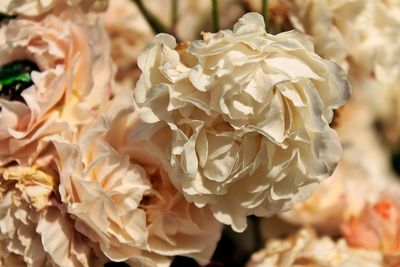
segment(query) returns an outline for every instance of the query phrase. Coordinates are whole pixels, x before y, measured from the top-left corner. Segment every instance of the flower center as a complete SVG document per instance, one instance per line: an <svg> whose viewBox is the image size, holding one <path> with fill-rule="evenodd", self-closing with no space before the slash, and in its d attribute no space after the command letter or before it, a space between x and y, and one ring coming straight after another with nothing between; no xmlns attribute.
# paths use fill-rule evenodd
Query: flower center
<svg viewBox="0 0 400 267"><path fill-rule="evenodd" d="M21 61L15 61L4 65L0 67L0 97L10 100L15 100L19 101L24 102L20 94L26 89L30 87L33 83L31 75L32 71L39 70L38 66L34 63L30 61L25 60Z"/></svg>

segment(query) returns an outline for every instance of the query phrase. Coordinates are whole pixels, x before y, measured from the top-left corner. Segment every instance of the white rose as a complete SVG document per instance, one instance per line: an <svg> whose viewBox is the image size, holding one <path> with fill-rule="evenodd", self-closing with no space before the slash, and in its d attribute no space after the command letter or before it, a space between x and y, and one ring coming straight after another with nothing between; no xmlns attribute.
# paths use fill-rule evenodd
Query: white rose
<svg viewBox="0 0 400 267"><path fill-rule="evenodd" d="M173 37L165 34L158 35L146 48L139 58L138 64L142 72L135 91L135 99L139 114L145 122L155 124L147 126L150 132L156 132L158 127L169 128L172 137L169 143L165 140L168 150L166 155L176 171L175 182L183 188L186 198L199 206L209 205L219 221L231 225L235 231L243 231L246 227L246 215L266 216L289 209L293 204L307 198L318 184L332 173L340 156L341 147L335 132L329 127L334 109L342 106L351 93L343 70L332 62L322 59L314 53L313 46L308 37L297 32L286 32L274 36L266 33L263 19L260 14L250 13L241 18L232 31L224 30L215 34L203 33L204 41L194 41L188 48L177 47Z"/></svg>

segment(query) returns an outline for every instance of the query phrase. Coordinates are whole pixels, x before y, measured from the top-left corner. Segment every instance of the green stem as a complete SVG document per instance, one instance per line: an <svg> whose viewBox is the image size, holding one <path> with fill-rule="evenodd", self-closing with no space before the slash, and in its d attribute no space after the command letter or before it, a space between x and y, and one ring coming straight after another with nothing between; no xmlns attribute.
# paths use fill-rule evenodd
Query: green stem
<svg viewBox="0 0 400 267"><path fill-rule="evenodd" d="M172 28L174 28L178 20L178 0L172 0L171 3L172 7L171 5L171 10L172 14L171 12L172 24L171 22Z"/></svg>
<svg viewBox="0 0 400 267"><path fill-rule="evenodd" d="M214 32L218 32L220 29L219 19L218 4L218 0L212 0L212 14L213 20Z"/></svg>
<svg viewBox="0 0 400 267"><path fill-rule="evenodd" d="M268 33L268 0L261 0L262 2L262 7L261 14L263 15L265 24L265 28Z"/></svg>
<svg viewBox="0 0 400 267"><path fill-rule="evenodd" d="M157 33L164 33L168 32L167 28L154 16L150 13L148 11L143 4L141 0L133 0L136 4L141 12L148 22L150 26L156 34Z"/></svg>

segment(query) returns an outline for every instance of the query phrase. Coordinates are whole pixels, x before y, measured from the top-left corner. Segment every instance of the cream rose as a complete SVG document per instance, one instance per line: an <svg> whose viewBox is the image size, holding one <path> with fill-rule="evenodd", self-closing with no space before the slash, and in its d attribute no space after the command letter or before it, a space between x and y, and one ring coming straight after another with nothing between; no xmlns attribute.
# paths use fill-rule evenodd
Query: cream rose
<svg viewBox="0 0 400 267"><path fill-rule="evenodd" d="M1 94L0 99L0 166L14 160L22 164L31 165L32 160L38 152L38 141L44 136L60 132L67 128L76 131L80 126L89 122L97 116L97 110L111 97L111 84L112 66L109 54L109 45L108 38L102 26L92 18L83 15L78 9L67 9L57 16L49 15L41 20L35 21L18 18L10 21L0 29L0 66L23 60L28 61L37 66L37 70L31 72L33 84L21 92L19 99L11 99Z"/></svg>
<svg viewBox="0 0 400 267"><path fill-rule="evenodd" d="M48 12L55 8L64 8L68 6L72 7L76 6L80 7L83 11L87 11L92 10L101 11L106 9L108 4L108 0L17 0L19 1L11 0L2 0L0 3L0 13L12 15L37 16Z"/></svg>
<svg viewBox="0 0 400 267"><path fill-rule="evenodd" d="M225 30L215 34L203 33L204 41L195 41L188 47L177 47L173 37L165 34L158 35L146 48L139 58L138 64L142 72L135 91L135 99L139 114L147 124L149 132L157 132L159 128L171 131L171 140L165 139L165 152L175 171L175 182L183 188L186 198L200 207L209 205L218 221L231 225L235 231L243 231L246 227L246 215L266 216L289 209L295 203L306 199L320 182L332 173L340 156L341 147L336 134L329 126L333 114L332 110L342 105L350 95L350 89L343 70L332 62L322 59L314 53L312 44L308 37L297 32L285 32L275 36L266 34L262 16L255 13L248 13L235 24L233 31Z"/></svg>
<svg viewBox="0 0 400 267"><path fill-rule="evenodd" d="M345 240L341 239L335 243L329 236L318 238L313 230L305 228L289 238L285 240L273 239L267 242L265 248L253 254L246 267L305 267L309 266L318 267L348 267L352 266L375 267L384 267L384 262L383 257L379 252L375 252L359 249L350 248L347 244Z"/></svg>
<svg viewBox="0 0 400 267"><path fill-rule="evenodd" d="M33 167L13 166L0 169L0 266L30 266L35 267L50 266L83 267L102 266L104 258L96 246L76 231L73 226L73 219L69 217L58 198L57 179L53 172L46 165L44 169L37 164Z"/></svg>
<svg viewBox="0 0 400 267"><path fill-rule="evenodd" d="M60 140L54 141L61 156L59 165L61 169L62 199L68 206L68 211L78 219L77 227L94 242L98 243L107 257L114 261L126 261L134 266L168 266L173 256L179 255L193 258L201 264L207 264L213 253L220 235L221 226L213 217L209 208L200 209L186 201L182 193L177 190L170 181L170 166L157 155L163 154L150 144L143 143L131 138L131 131L136 128L139 121L132 108L133 98L125 95L115 99L109 109L82 133L75 144Z"/></svg>

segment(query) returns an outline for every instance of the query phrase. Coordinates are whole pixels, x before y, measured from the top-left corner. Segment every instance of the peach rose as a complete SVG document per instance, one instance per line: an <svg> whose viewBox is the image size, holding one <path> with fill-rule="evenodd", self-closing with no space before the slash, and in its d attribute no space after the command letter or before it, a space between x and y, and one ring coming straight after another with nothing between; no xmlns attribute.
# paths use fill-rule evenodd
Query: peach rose
<svg viewBox="0 0 400 267"><path fill-rule="evenodd" d="M60 9L65 8L69 6L73 7L76 6L80 8L84 11L94 10L99 11L105 10L108 4L108 0L17 0L19 1L11 0L2 0L0 3L0 13L12 15L37 16L48 12L56 8Z"/></svg>
<svg viewBox="0 0 400 267"><path fill-rule="evenodd" d="M398 201L391 197L384 196L375 204L366 206L360 215L350 218L343 226L343 232L346 239L351 246L363 248L371 250L377 250L381 252L386 256L396 258L394 257L400 258L400 206ZM397 191L396 197L397 199L398 192Z"/></svg>
<svg viewBox="0 0 400 267"><path fill-rule="evenodd" d="M342 150L335 131L329 127L334 109L343 105L350 95L350 87L343 70L335 64L321 58L314 53L312 43L308 37L297 32L286 32L274 36L266 33L263 18L258 13L249 13L238 20L232 31L224 30L217 33L204 33L202 41L195 41L188 47L178 46L172 36L163 34L157 35L140 56L138 64L142 72L135 91L135 99L139 115L147 124L148 136L160 129L166 129L171 132L171 140L165 139L165 156L171 163L176 174L172 177L182 187L187 199L195 203L198 207L209 206L219 221L232 226L235 231L243 231L246 227L246 215L267 216L290 209L294 204L308 198L319 183L333 172Z"/></svg>
<svg viewBox="0 0 400 267"><path fill-rule="evenodd" d="M109 55L109 44L107 36L103 28L98 22L88 18L76 9L67 9L57 16L49 15L38 21L17 18L10 21L0 29L0 67L14 62L27 61L36 66L36 70L31 71L32 85L19 93L18 98L11 99L6 95L0 96L0 166L14 160L22 164L30 165L38 151L38 140L47 135L58 133L66 129L77 130L80 126L89 122L97 116L97 110L110 98L111 84L111 63Z"/></svg>
<svg viewBox="0 0 400 267"><path fill-rule="evenodd" d="M170 181L170 165L157 155L161 154L153 145L132 139L132 130L136 129L139 122L131 104L132 98L124 92L122 96L117 97L107 111L93 124L87 127L80 136L76 145L63 140L54 141L61 157L59 165L61 169L62 199L68 206L68 211L78 219L77 227L94 242L98 243L107 257L114 261L126 261L134 266L139 263L145 266L168 266L173 256L180 255L193 258L201 264L206 264L212 255L220 235L221 227L208 208L200 209L189 203Z"/></svg>
<svg viewBox="0 0 400 267"><path fill-rule="evenodd" d="M0 266L29 266L36 267L49 266L84 267L101 266L104 262L104 258L97 247L74 229L73 220L65 211L64 207L58 198L57 178L51 170L46 166L35 165L34 167L12 166L0 168L0 197L1 201L0 210Z"/></svg>

